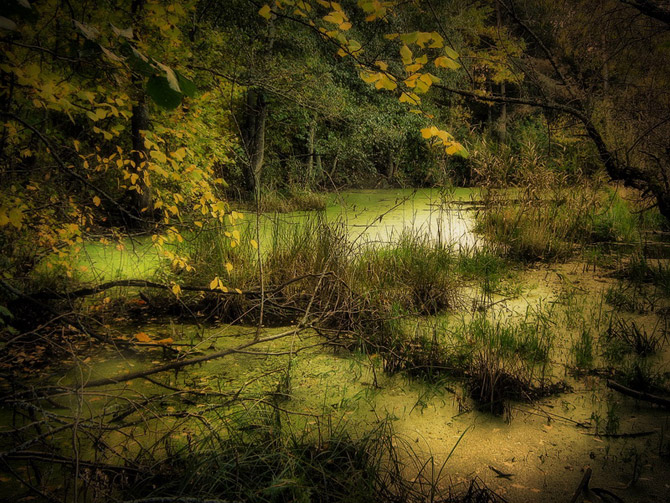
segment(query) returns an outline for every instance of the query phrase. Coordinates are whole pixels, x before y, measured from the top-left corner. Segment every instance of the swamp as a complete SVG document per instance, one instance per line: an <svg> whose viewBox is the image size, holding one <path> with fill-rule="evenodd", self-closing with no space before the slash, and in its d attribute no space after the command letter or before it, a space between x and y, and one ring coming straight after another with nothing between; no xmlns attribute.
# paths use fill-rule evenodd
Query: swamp
<svg viewBox="0 0 670 503"><path fill-rule="evenodd" d="M0 11L0 501L93 503L354 502L670 502L670 6L659 0L341 0L80 0L6 0Z"/></svg>

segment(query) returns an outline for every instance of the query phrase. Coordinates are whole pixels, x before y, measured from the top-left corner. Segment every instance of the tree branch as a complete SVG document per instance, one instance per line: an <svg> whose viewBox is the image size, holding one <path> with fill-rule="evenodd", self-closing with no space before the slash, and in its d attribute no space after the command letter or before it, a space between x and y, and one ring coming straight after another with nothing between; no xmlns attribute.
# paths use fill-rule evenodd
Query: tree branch
<svg viewBox="0 0 670 503"><path fill-rule="evenodd" d="M668 29L670 29L670 10L661 7L651 0L619 0L620 2L633 8L648 17L650 17L668 25Z"/></svg>

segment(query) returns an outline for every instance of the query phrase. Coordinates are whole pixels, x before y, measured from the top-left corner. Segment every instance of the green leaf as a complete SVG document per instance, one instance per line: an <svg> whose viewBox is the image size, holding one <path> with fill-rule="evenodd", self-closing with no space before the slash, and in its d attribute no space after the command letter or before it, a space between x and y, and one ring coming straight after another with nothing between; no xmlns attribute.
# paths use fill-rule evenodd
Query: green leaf
<svg viewBox="0 0 670 503"><path fill-rule="evenodd" d="M3 16L0 16L0 29L10 31L14 31L18 28L15 22Z"/></svg>
<svg viewBox="0 0 670 503"><path fill-rule="evenodd" d="M175 71L181 91L185 96L193 98L197 92L197 87L193 81L185 77L177 71Z"/></svg>
<svg viewBox="0 0 670 503"><path fill-rule="evenodd" d="M132 70L137 73L146 77L150 77L156 74L157 70L151 63L148 57L143 54L127 43L121 44L120 53L127 57L128 63Z"/></svg>
<svg viewBox="0 0 670 503"><path fill-rule="evenodd" d="M180 105L182 100L183 94L174 90L170 85L166 77L153 75L149 79L146 86L146 93L160 106L167 109L174 109Z"/></svg>
<svg viewBox="0 0 670 503"><path fill-rule="evenodd" d="M73 20L74 25L76 26L86 39L93 41L97 39L100 34L98 30L94 27L87 25L76 20Z"/></svg>
<svg viewBox="0 0 670 503"><path fill-rule="evenodd" d="M165 72L165 76L171 89L181 94L182 91L179 84L176 74L172 68L162 63L157 62L158 66Z"/></svg>
<svg viewBox="0 0 670 503"><path fill-rule="evenodd" d="M4 318L10 319L14 318L13 314L4 306L0 305L0 316Z"/></svg>
<svg viewBox="0 0 670 503"><path fill-rule="evenodd" d="M118 36L131 40L133 39L133 31L132 27L127 28L125 29L121 29L115 26L114 24L110 23L111 26L114 33Z"/></svg>

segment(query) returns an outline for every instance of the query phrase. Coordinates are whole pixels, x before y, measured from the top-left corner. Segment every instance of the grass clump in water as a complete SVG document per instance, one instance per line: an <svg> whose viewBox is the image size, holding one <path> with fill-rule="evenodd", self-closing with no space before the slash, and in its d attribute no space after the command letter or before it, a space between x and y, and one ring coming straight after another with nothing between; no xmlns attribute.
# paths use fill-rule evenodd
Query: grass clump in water
<svg viewBox="0 0 670 503"><path fill-rule="evenodd" d="M455 256L449 247L434 242L417 234L405 232L397 242L385 248L371 248L364 252L353 268L356 285L370 297L373 302L388 306L395 304L414 314L431 315L455 307L458 299L457 295L458 283L455 271Z"/></svg>
<svg viewBox="0 0 670 503"><path fill-rule="evenodd" d="M552 338L546 326L539 317L536 321L528 318L519 322L503 321L494 322L480 315L471 321L463 324L454 331L452 336L466 343L463 347L470 351L465 372L467 386L472 397L491 412L498 414L504 412L507 400L527 400L550 393L554 390L555 386L550 385L547 375Z"/></svg>
<svg viewBox="0 0 670 503"><path fill-rule="evenodd" d="M594 357L594 342L592 334L587 328L581 331L578 340L574 342L572 349L576 368L580 371L588 371L593 367Z"/></svg>
<svg viewBox="0 0 670 503"><path fill-rule="evenodd" d="M327 195L296 187L290 187L289 189L282 191L277 190L265 193L261 198L260 207L261 213L285 213L297 211L322 211L326 209L327 203Z"/></svg>
<svg viewBox="0 0 670 503"><path fill-rule="evenodd" d="M476 229L498 245L500 255L524 262L566 260L589 243L626 243L635 245L641 241L640 231L654 225L658 225L658 220L648 217L648 212L636 211L636 202L630 202L617 191L596 182L580 181L578 190L553 174L540 182L534 182L519 193L519 199L512 202L505 193L490 192L484 212L479 216Z"/></svg>
<svg viewBox="0 0 670 503"><path fill-rule="evenodd" d="M619 348L619 351L631 351L640 356L648 356L656 353L662 349L668 338L667 327L661 327L657 325L650 333L646 328L638 326L634 321L627 321L622 318L616 318L612 320L605 336L606 343Z"/></svg>

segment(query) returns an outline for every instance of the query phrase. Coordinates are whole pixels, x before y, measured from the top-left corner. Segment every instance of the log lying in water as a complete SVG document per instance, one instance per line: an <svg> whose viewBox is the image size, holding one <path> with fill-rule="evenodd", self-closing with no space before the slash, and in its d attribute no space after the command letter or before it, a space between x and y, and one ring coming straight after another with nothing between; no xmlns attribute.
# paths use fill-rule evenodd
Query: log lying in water
<svg viewBox="0 0 670 503"><path fill-rule="evenodd" d="M627 387L609 379L607 382L607 387L623 394L634 398L640 400L646 401L670 409L670 399L665 398L654 395Z"/></svg>

